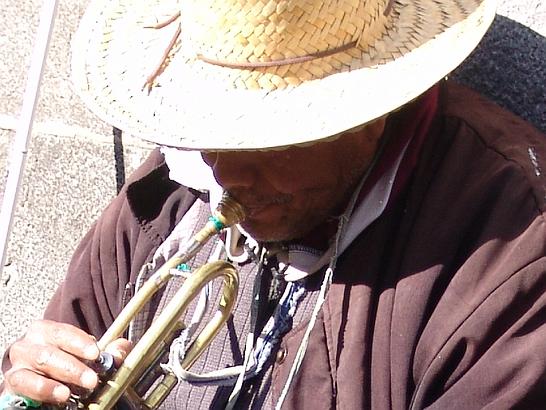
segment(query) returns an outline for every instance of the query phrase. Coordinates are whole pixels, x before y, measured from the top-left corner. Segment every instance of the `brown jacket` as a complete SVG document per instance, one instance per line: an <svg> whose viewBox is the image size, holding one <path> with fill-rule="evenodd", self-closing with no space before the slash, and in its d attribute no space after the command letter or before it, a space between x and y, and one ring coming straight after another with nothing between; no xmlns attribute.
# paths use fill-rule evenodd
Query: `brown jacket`
<svg viewBox="0 0 546 410"><path fill-rule="evenodd" d="M394 204L355 240L339 261L328 297L313 331L305 359L283 408L290 409L503 409L507 408L542 409L546 407L546 238L544 214L546 197L546 141L538 131L468 89L445 82L441 88L440 107L409 182ZM139 270L195 200L193 192L168 180L168 171L159 152L154 152L135 174L82 241L69 268L68 275L48 307L45 317L73 323L96 335L102 334L121 308L128 283L133 283ZM281 346L282 354L272 366L271 393L273 400L279 395L305 328L303 323L284 336ZM197 408L191 403L180 403L180 408Z"/></svg>

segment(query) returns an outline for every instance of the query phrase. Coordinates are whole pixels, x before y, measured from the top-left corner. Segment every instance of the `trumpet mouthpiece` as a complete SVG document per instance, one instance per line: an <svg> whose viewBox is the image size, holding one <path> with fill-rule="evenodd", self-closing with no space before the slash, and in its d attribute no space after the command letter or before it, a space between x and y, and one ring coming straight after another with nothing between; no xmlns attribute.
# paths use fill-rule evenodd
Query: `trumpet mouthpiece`
<svg viewBox="0 0 546 410"><path fill-rule="evenodd" d="M229 193L224 192L222 197L213 215L225 226L223 227L228 227L243 221L245 217L245 212L243 206L233 199Z"/></svg>

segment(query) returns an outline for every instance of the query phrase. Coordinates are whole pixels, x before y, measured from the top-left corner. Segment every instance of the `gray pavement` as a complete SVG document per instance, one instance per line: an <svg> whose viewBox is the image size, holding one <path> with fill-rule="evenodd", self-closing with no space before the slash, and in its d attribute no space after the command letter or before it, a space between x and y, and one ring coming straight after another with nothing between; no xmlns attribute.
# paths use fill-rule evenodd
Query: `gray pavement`
<svg viewBox="0 0 546 410"><path fill-rule="evenodd" d="M64 274L72 251L91 223L116 193L116 166L111 128L88 112L71 90L69 78L69 40L88 1L82 0L63 0L60 4L37 113L34 136L29 151L26 169L8 252L8 262L0 281L0 352L24 331L32 319L40 317L49 298ZM504 0L500 4L498 17L484 44L455 75L463 81L472 84L508 108L531 121L539 128L546 130L546 62L546 3L542 0ZM2 0L0 20L0 194L3 190L7 157L21 107L26 75L42 2L38 0ZM124 135L124 156L126 172L130 173L148 153L151 146Z"/></svg>

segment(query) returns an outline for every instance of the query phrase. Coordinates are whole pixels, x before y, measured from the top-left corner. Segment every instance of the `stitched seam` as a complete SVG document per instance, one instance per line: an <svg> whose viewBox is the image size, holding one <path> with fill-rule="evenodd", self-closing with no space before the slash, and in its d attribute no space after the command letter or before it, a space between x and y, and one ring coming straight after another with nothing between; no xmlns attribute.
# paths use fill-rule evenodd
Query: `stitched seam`
<svg viewBox="0 0 546 410"><path fill-rule="evenodd" d="M539 217L544 221L546 221L544 214L540 206L534 187L529 178L527 173L525 172L525 168L518 162L512 158L509 157L504 153L498 150L481 136L472 125L460 118L452 115L443 115L447 118L458 121L468 129L472 131L472 135L487 149L501 157L506 161L514 164L519 171L533 193L532 197L535 204L535 208Z"/></svg>
<svg viewBox="0 0 546 410"><path fill-rule="evenodd" d="M334 396L333 398L335 401L336 408L340 407L339 398L337 391L337 371L335 359L335 354L332 350L334 347L333 328L332 330L331 317L332 317L330 305L331 301L329 297L327 301L323 307L323 327L325 335L326 341L326 348L328 356L331 376L332 378L332 392Z"/></svg>

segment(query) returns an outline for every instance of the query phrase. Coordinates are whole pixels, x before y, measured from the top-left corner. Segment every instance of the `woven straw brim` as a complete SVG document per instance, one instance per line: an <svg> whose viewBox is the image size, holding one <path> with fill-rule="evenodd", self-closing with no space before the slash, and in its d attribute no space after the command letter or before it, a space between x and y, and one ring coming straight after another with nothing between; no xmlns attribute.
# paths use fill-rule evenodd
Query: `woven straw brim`
<svg viewBox="0 0 546 410"><path fill-rule="evenodd" d="M178 25L172 24L159 30L144 27L164 20L178 11L178 2L174 0L92 0L72 41L72 72L75 89L91 110L106 122L133 135L153 142L185 149L212 150L256 150L277 148L325 139L376 119L414 99L457 67L479 43L494 17L495 0L458 0L450 3L449 11L441 0L399 0L394 2L391 28L367 52L357 53L353 49L345 54L351 59L334 74L275 90L238 87L232 81L234 73L241 70L212 65L196 58L191 46L178 42L172 52L168 64L150 93L143 89L143 83L160 59ZM325 57L331 60L343 56Z"/></svg>

